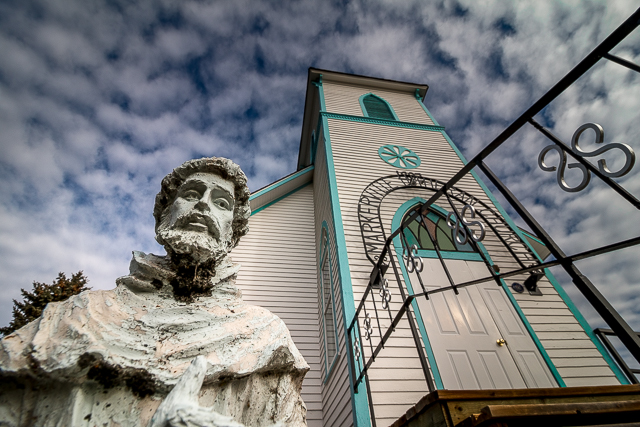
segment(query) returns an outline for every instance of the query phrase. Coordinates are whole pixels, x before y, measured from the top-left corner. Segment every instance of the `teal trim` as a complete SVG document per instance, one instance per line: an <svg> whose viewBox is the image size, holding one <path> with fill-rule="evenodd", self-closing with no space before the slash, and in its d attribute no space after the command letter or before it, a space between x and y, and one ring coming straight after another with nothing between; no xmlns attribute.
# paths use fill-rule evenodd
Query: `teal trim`
<svg viewBox="0 0 640 427"><path fill-rule="evenodd" d="M314 164L317 147L317 140L318 136L315 129L312 131L311 138L311 144L310 149L309 160L310 164Z"/></svg>
<svg viewBox="0 0 640 427"><path fill-rule="evenodd" d="M321 87L323 83L322 82L322 74L319 74L318 81L311 82L317 87Z"/></svg>
<svg viewBox="0 0 640 427"><path fill-rule="evenodd" d="M613 360L598 338L594 334L590 326L568 295L556 280L552 273L546 268L545 273L550 282L564 301L567 306L601 354L612 370L618 379L622 384L629 384L627 379L618 366ZM525 237L522 231L513 221L498 201L477 174L472 169L471 174L487 195L511 228L539 260L542 261ZM443 129L442 134L464 164L469 163L449 137ZM509 290L508 294L515 302L516 309L520 312L522 311ZM545 359L550 367L554 365L548 355ZM538 344L537 336L534 340ZM526 325L530 327L527 321ZM541 342L539 347L542 348Z"/></svg>
<svg viewBox="0 0 640 427"><path fill-rule="evenodd" d="M315 130L314 131L315 136L315 140L312 140L312 148L311 146L312 154L311 152L312 159L312 163L315 163L316 155L317 157L318 144L321 134L322 124L319 116L319 119Z"/></svg>
<svg viewBox="0 0 640 427"><path fill-rule="evenodd" d="M422 101L422 99L418 99L418 102L419 104L428 116L436 126L440 126L436 119L433 117Z"/></svg>
<svg viewBox="0 0 640 427"><path fill-rule="evenodd" d="M440 251L442 257L447 259L466 260L478 261L482 261L482 256L475 252L444 251ZM417 251L419 256L425 258L437 258L437 254L435 250L427 250L421 249Z"/></svg>
<svg viewBox="0 0 640 427"><path fill-rule="evenodd" d="M321 286L321 314L323 327L325 358L325 376L323 383L328 380L338 357L339 352L338 345L339 342L335 308L335 301L333 277L333 268L330 253L331 248L330 243L330 233L326 221L323 221L321 233L320 262L320 272L319 274ZM329 354L327 344L327 331L325 323L325 313L324 288L326 285L323 279L323 270L325 259L325 249L326 251L327 261L329 264L329 286L331 298L331 306L334 322L334 337L336 345L335 354L329 364Z"/></svg>
<svg viewBox="0 0 640 427"><path fill-rule="evenodd" d="M443 384L428 335L425 328L423 319L416 300L414 299L411 304L425 347L427 353L427 357L435 385L438 390L444 389ZM395 214L392 220L392 230L396 230L400 227L402 219L407 211L418 203L427 201L418 197L414 198L402 204ZM399 262L404 281L407 288L411 294L415 294L406 267L403 262ZM402 247L400 233L393 240L394 248L396 252L396 256L398 260L402 260Z"/></svg>
<svg viewBox="0 0 640 427"><path fill-rule="evenodd" d="M338 257L338 269L341 286L341 297L345 338L346 342L348 326L355 315L355 305L344 230L339 200L335 170L331 146L328 124L325 113L321 113L321 117L323 129L328 181L333 227L335 235L336 250ZM352 375L352 357L347 357L351 395L353 422L355 427L368 427L372 425L369 410L366 383L360 384L357 394L354 389L354 379ZM323 87L318 87L322 112L325 110Z"/></svg>
<svg viewBox="0 0 640 427"><path fill-rule="evenodd" d="M370 118L369 117L355 116L343 114L329 113L323 110L321 113L322 117L357 122L376 124L389 126L422 130L431 131L443 131L445 127L438 126L404 122Z"/></svg>
<svg viewBox="0 0 640 427"><path fill-rule="evenodd" d="M326 112L326 106L324 96L322 81L322 74L320 74L319 77L319 83L317 84L319 97L320 105L320 113ZM321 118L320 116L319 120L319 122Z"/></svg>
<svg viewBox="0 0 640 427"><path fill-rule="evenodd" d="M381 97L370 92L365 94L364 94L359 97L359 102L362 110L365 117L369 117L369 115L366 107L365 106L363 101L365 97L369 96L373 96L381 101L386 104L389 109L395 120L395 121L399 121L399 120L394 110L390 104L386 100Z"/></svg>
<svg viewBox="0 0 640 427"><path fill-rule="evenodd" d="M534 343L554 377L560 387L566 387L566 385L549 356L523 312L516 300L509 290L507 285L504 280L500 279L501 286L506 294L531 337ZM426 199L416 197L404 203L398 210L394 216L392 230L399 228L402 219L408 210L417 204L426 202ZM478 242L478 246L488 261L491 266L494 265L490 255L482 243ZM447 211L436 205L432 205L433 208L441 213L448 214ZM394 237L394 245L396 245L396 251L402 247L398 236L397 244ZM408 279L408 276L405 276L405 283ZM483 260L477 253L480 260ZM404 272L404 265L400 263L403 268ZM425 346L428 344L425 341Z"/></svg>
<svg viewBox="0 0 640 427"><path fill-rule="evenodd" d="M267 208L276 203L290 196L300 190L312 184L312 182L307 182L298 187L282 196L262 206L251 212L251 216L252 216Z"/></svg>
<svg viewBox="0 0 640 427"><path fill-rule="evenodd" d="M542 241L532 234L524 230L521 230L522 234L527 237L537 242L546 247L546 246Z"/></svg>
<svg viewBox="0 0 640 427"><path fill-rule="evenodd" d="M257 192L251 194L249 199L250 201L271 191L285 184L314 169L314 164L307 167L290 175L282 180L275 183L257 191Z"/></svg>
<svg viewBox="0 0 640 427"><path fill-rule="evenodd" d="M545 273L550 282L567 305L587 334L594 343L606 361L621 384L626 385L631 384L616 362L612 359L609 353L595 334L587 321L573 302L570 297L548 269L544 269Z"/></svg>

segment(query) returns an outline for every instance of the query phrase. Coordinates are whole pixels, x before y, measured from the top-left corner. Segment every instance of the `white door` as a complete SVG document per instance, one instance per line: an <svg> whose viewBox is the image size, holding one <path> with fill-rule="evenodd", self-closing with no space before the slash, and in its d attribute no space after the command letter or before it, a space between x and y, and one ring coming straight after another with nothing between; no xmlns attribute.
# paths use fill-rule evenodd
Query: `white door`
<svg viewBox="0 0 640 427"><path fill-rule="evenodd" d="M429 300L418 298L418 307L431 345L444 388L449 389L506 389L556 386L555 381L503 289L493 282L460 288L458 296L451 290L431 295ZM455 283L460 283L489 275L483 262L458 260L445 260ZM426 287L430 290L448 285L448 281L438 259L424 259L424 269L421 276ZM415 274L409 274L414 292L420 292L420 286ZM498 343L504 340L504 346Z"/></svg>

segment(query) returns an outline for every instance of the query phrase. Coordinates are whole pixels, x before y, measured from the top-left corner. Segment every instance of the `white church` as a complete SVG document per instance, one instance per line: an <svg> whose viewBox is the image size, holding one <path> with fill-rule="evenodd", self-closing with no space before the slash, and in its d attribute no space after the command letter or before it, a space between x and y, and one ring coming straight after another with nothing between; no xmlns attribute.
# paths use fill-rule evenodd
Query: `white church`
<svg viewBox="0 0 640 427"><path fill-rule="evenodd" d="M546 410L562 411L562 405L586 408L639 399L640 389L622 371L553 276L540 270L501 279L500 274L546 260L549 252L536 236L517 227L478 175L467 174L433 204L427 213L411 215L467 163L464 157L423 103L429 86L309 68L297 171L251 194L250 232L230 255L242 265L237 281L246 302L267 308L284 320L294 341L311 368L303 383L308 426L393 426L517 425L518 413L528 409L544 423ZM403 223L408 226L400 233L391 234ZM462 228L456 218L468 218ZM406 303L408 295L419 295Z"/></svg>

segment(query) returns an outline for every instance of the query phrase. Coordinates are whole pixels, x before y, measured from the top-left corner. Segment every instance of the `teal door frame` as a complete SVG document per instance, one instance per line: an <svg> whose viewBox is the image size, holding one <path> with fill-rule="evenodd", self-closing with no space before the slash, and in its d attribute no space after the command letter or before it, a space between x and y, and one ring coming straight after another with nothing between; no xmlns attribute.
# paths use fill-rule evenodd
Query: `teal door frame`
<svg viewBox="0 0 640 427"><path fill-rule="evenodd" d="M500 278L500 283L503 290L516 311L519 317L551 372L559 387L566 387L565 383L523 312L515 298L508 289L508 285ZM437 389L444 389L441 376L439 372L431 344L416 300L413 300L411 304L421 333L435 384ZM427 200L420 197L415 197L400 206L394 215L392 222L392 230L399 229L403 218L409 210L419 204L425 203ZM410 293L415 294L412 284L404 263L399 261L403 259L402 254L402 246L400 234L393 238L394 247L396 254L407 289ZM482 243L478 242L478 247L492 266L493 262L488 252ZM418 250L418 255L427 258L434 258L435 251ZM448 214L447 211L436 205L430 207L443 214ZM481 256L476 259L472 259L481 261ZM469 256L467 259L472 260Z"/></svg>

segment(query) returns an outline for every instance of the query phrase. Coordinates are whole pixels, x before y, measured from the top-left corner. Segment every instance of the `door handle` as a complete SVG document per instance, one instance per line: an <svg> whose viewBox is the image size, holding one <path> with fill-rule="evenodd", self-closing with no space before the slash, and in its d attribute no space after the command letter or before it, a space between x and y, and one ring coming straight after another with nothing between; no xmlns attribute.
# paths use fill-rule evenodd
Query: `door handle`
<svg viewBox="0 0 640 427"><path fill-rule="evenodd" d="M496 340L496 342L498 346L502 346L506 345L506 341L504 339L500 338L501 339Z"/></svg>

